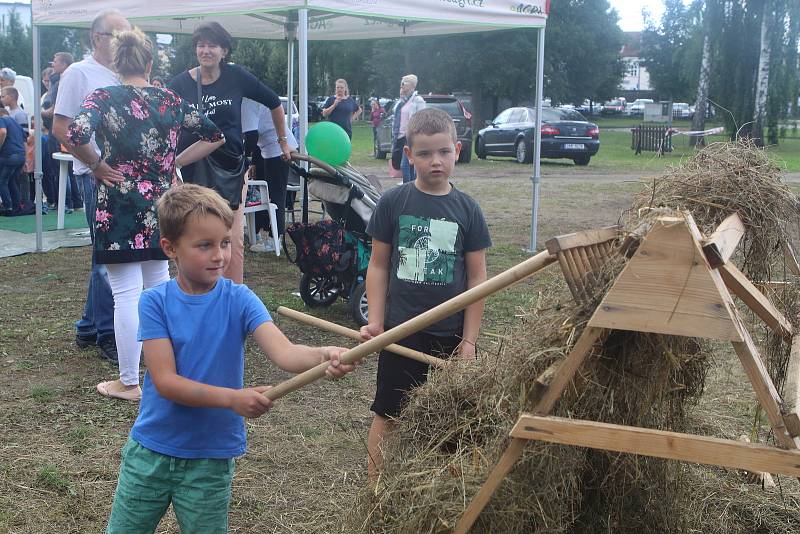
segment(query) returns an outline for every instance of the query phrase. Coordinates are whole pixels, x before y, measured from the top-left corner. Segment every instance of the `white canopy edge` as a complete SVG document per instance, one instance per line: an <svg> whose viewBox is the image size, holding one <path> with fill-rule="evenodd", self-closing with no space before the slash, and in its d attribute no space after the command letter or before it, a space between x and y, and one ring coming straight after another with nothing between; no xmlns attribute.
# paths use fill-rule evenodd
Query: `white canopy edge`
<svg viewBox="0 0 800 534"><path fill-rule="evenodd" d="M212 3L207 0L178 0L170 2L147 0L42 0L33 3L33 24L41 26L87 27L97 13L111 7L120 10L131 22L145 30L162 33L191 33L196 25L205 20L219 21L234 37L266 39L285 39L284 26L288 18L301 9L309 9L308 36L310 40L348 40L448 34L528 27L540 28L545 26L551 0L405 0L401 2L394 0L307 0L303 2L288 0L234 0Z"/></svg>

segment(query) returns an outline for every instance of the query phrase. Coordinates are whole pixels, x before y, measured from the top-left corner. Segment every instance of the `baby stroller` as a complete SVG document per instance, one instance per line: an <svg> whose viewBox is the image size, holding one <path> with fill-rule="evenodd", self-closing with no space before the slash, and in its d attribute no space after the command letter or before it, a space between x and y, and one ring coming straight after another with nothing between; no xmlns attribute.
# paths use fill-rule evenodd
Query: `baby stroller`
<svg viewBox="0 0 800 534"><path fill-rule="evenodd" d="M366 325L368 313L365 279L371 251L371 239L366 233L366 227L380 197L382 190L377 179L365 176L349 165L334 167L310 156L294 153L292 165L294 171L307 179L308 195L321 201L324 209L330 218L311 224L307 222L307 204L303 210L303 222L290 225L285 231L290 239L284 239L284 250L288 258L297 264L302 273L299 288L301 298L308 307L328 307L340 297L348 302L353 319L360 325ZM308 172L297 165L296 161L307 161L313 165ZM294 251L289 250L291 240Z"/></svg>

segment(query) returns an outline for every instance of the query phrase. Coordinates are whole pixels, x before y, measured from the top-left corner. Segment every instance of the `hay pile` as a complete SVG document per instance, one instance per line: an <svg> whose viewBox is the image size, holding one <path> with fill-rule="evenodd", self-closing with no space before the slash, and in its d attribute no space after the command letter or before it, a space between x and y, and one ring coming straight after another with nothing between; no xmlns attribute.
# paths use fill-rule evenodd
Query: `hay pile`
<svg viewBox="0 0 800 534"><path fill-rule="evenodd" d="M445 532L451 530L507 445L508 433L521 411L531 411L542 391L533 386L536 377L568 354L590 315L625 262L622 258L608 264L597 280L594 302L583 307L574 305L563 283L546 294L538 310L531 310L503 348L477 362L465 362L431 374L428 384L416 390L399 420L399 430L387 445L385 470L375 490L365 490L343 530L367 532ZM532 442L479 518L473 532L666 532L711 531L750 532L766 527L768 531L791 531L800 520L791 503L782 503L736 483L736 473L648 458ZM615 331L596 350L576 382L556 406L555 415L677 431L690 430L687 409L701 396L712 350L707 343L694 339ZM744 247L744 271L751 276L774 271L790 217L796 221L797 200L779 180L778 170L754 146L713 145L654 182L653 188L638 198L634 208L649 206L691 210L701 229L708 232L733 211L739 212L747 228ZM633 229L641 223L638 209L632 210L626 225Z"/></svg>

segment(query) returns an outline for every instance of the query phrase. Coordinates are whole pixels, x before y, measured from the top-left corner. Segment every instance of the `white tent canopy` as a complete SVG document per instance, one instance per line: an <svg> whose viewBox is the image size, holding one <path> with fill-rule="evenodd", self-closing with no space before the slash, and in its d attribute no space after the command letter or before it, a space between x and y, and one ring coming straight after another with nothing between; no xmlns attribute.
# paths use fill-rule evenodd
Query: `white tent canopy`
<svg viewBox="0 0 800 534"><path fill-rule="evenodd" d="M33 24L86 27L100 10L112 8L119 9L127 18L145 30L169 33L190 33L201 20L218 20L233 36L263 39L284 39L284 21L301 9L308 9L308 40L345 40L442 34L526 27L540 28L545 26L549 0L527 0L523 3L512 0L405 0L401 2L390 0L308 0L301 2L286 0L232 0L221 2L211 2L207 0L176 0L169 2L157 2L145 0L45 0L34 4Z"/></svg>
<svg viewBox="0 0 800 534"><path fill-rule="evenodd" d="M307 126L307 40L346 40L419 36L520 28L539 28L536 102L540 112L542 95L544 31L551 0L307 0L303 1L279 0L177 0L156 2L152 0L39 0L32 4L36 116L38 120L40 111L38 104L40 99L38 29L43 26L87 27L99 11L117 8L133 23L145 30L164 33L191 33L199 22L211 20L219 22L235 37L286 40L288 27L293 40L295 28L299 44L299 81L301 138L305 134ZM531 238L531 251L536 248L540 151L540 119L537 118L534 146L534 191ZM36 161L37 207L37 250L41 250L41 152L37 135Z"/></svg>

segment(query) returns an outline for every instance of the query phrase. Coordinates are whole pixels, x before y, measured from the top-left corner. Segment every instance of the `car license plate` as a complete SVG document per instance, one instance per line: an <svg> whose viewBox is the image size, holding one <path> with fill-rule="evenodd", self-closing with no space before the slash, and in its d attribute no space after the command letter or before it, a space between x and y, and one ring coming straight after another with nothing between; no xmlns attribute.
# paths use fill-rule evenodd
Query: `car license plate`
<svg viewBox="0 0 800 534"><path fill-rule="evenodd" d="M571 144L567 143L569 144L564 144L564 148L567 149L575 149L579 150L585 148L584 144Z"/></svg>

